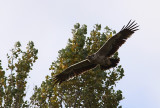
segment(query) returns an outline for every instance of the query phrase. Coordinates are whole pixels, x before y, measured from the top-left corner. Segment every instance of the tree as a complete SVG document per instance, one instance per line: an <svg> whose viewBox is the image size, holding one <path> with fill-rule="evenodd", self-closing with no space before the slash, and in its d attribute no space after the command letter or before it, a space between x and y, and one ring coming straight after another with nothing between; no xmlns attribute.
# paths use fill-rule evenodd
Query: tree
<svg viewBox="0 0 160 108"><path fill-rule="evenodd" d="M27 107L29 106L28 101L25 101L24 98L26 95L25 89L26 91L27 78L29 73L32 69L33 63L35 63L38 58L37 55L38 51L35 47L34 49L34 43L31 41L27 44L26 51L22 51L20 42L16 42L15 46L11 51L11 55L7 54L8 62L8 67L6 71L4 71L4 70L1 65L1 60L0 63L0 107L11 108L16 108ZM10 72L9 76L5 76L5 73L8 72L9 72L10 70Z"/></svg>
<svg viewBox="0 0 160 108"><path fill-rule="evenodd" d="M118 66L112 69L105 71L100 70L100 68L98 67L94 69L90 70L84 74L74 78L61 84L60 86L58 85L54 85L53 79L55 75L61 72L69 66L86 58L86 56L91 54L95 52L102 46L105 41L109 39L112 35L116 33L115 31L106 26L104 32L101 32L101 25L97 24L95 25L93 30L90 33L90 37L86 37L87 31L87 26L82 24L81 28L79 23L78 23L74 25L74 29L73 30L72 29L73 39L69 39L66 48L63 49L59 51L59 55L56 61L53 62L50 68L50 70L52 70L51 76L46 76L46 80L42 82L41 86L39 87L35 86L34 91L34 93L31 98L31 102L32 106L47 107L56 108L64 106L67 108L68 107L72 107L103 108L113 108L122 107L118 105L123 98L121 90L114 90L114 86L115 87L117 82L124 76L124 71L121 65ZM118 52L114 54L113 58L117 58L118 56Z"/></svg>

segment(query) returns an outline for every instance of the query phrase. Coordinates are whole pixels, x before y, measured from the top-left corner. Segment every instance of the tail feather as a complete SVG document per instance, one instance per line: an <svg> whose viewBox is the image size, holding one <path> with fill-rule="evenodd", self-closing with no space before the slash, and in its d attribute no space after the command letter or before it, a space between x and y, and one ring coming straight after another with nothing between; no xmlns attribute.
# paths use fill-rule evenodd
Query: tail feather
<svg viewBox="0 0 160 108"><path fill-rule="evenodd" d="M111 68L116 67L120 60L119 58L115 59L111 58L110 57L111 65L103 66L102 65L100 66L101 70L106 70Z"/></svg>

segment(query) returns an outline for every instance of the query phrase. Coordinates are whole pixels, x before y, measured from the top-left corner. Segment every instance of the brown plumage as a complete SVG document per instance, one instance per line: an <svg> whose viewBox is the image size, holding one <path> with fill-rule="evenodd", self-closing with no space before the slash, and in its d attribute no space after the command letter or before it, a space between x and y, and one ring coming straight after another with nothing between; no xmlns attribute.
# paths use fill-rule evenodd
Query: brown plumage
<svg viewBox="0 0 160 108"><path fill-rule="evenodd" d="M117 66L117 65L119 62L119 58L117 59L110 58L120 47L121 45L125 43L125 41L137 30L137 22L135 25L135 21L131 22L131 19L128 24L121 29L121 31L112 37L107 41L104 44L97 52L89 56L84 60L70 66L62 72L59 74L55 76L53 80L54 80L55 84L58 83L60 84L65 81L70 79L71 78L75 76L77 76L87 71L88 70L95 68L98 65L100 65L100 69L102 70L106 70L113 67Z"/></svg>

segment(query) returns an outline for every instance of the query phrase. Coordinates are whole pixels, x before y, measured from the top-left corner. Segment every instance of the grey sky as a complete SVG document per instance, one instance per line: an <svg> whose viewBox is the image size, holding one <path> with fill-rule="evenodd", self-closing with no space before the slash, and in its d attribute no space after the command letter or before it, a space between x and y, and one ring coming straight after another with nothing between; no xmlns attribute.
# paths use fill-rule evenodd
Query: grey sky
<svg viewBox="0 0 160 108"><path fill-rule="evenodd" d="M13 46L16 41L21 41L23 48L30 40L34 41L36 47L39 51L39 58L34 66L34 70L30 74L31 78L27 80L29 80L27 93L29 97L33 93L32 89L34 85L40 85L43 80L44 80L46 75L50 75L49 67L50 67L52 61L56 60L58 54L58 50L65 47L67 43L68 39L72 37L71 30L74 24L78 22L82 25L82 24L86 24L88 27L88 31L92 30L94 24L102 24L103 29L106 25L118 32L121 29L123 25L127 24L130 19L136 20L136 21L140 26L140 30L135 33L119 50L119 55L121 60L120 63L123 67L125 71L125 76L117 85L117 89L121 89L125 98L121 103L124 108L160 108L160 77L159 79L160 73L159 64L160 58L159 59L160 51L160 35L159 37L160 32L159 27L160 23L159 18L160 20L160 1L156 0L0 0L0 58L4 67L7 67L7 62L6 55Z"/></svg>

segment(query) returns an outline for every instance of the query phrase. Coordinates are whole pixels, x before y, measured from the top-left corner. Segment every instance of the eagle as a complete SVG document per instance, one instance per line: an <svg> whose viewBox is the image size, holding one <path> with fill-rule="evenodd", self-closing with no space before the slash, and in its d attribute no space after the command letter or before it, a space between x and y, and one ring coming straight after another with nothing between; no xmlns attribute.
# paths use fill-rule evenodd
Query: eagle
<svg viewBox="0 0 160 108"><path fill-rule="evenodd" d="M58 83L59 85L63 82L69 80L69 79L79 75L85 72L98 66L99 65L101 70L107 70L111 68L116 67L120 60L119 58L112 58L112 55L120 48L122 44L124 44L127 39L136 31L140 29L137 28L139 27L135 21L130 20L126 26L123 26L121 30L116 34L106 41L98 51L86 57L87 58L83 60L70 66L60 73L54 76L53 80L55 85L56 84Z"/></svg>

